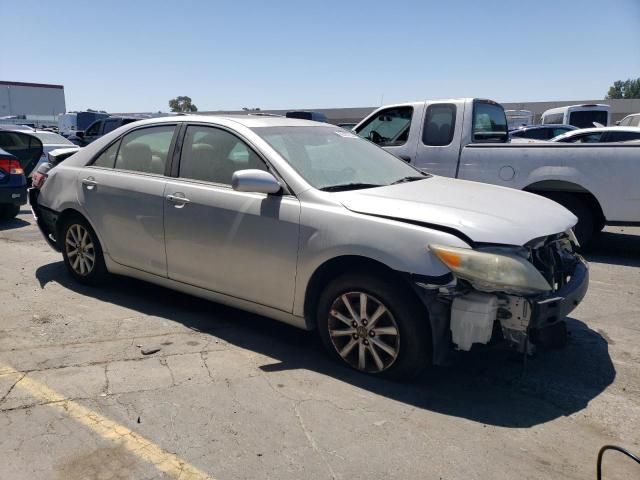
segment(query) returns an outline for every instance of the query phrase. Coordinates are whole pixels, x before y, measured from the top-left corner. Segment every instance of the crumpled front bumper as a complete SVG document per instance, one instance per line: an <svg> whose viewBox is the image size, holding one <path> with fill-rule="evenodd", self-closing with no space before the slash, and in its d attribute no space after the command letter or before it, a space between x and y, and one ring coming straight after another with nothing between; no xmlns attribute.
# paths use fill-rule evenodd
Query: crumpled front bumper
<svg viewBox="0 0 640 480"><path fill-rule="evenodd" d="M581 302L585 296L589 285L589 267L586 261L580 256L576 255L577 261L568 283L563 286L556 291L541 297L535 298L531 300L532 311L529 323L528 334L533 344L544 343L549 340L553 341L546 332L554 331L556 335L565 335L564 328L555 328L560 323L564 324L564 320Z"/></svg>
<svg viewBox="0 0 640 480"><path fill-rule="evenodd" d="M537 299L533 301L533 310L530 322L530 328L543 328L564 318L576 308L585 296L589 285L589 267L585 260L580 256L576 255L578 259L570 280L567 284L562 287L545 298Z"/></svg>

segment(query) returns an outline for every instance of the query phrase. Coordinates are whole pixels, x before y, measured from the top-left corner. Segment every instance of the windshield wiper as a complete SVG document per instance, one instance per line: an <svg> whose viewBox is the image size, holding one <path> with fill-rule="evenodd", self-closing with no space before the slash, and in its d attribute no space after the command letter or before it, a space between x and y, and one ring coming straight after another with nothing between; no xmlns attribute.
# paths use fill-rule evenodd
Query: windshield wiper
<svg viewBox="0 0 640 480"><path fill-rule="evenodd" d="M384 185L365 183L348 183L344 184L341 184L324 187L319 190L331 192L352 190L379 187Z"/></svg>
<svg viewBox="0 0 640 480"><path fill-rule="evenodd" d="M410 182L424 179L429 177L427 175L423 175L421 176L407 176L400 179L391 183L390 185L394 185L402 183Z"/></svg>

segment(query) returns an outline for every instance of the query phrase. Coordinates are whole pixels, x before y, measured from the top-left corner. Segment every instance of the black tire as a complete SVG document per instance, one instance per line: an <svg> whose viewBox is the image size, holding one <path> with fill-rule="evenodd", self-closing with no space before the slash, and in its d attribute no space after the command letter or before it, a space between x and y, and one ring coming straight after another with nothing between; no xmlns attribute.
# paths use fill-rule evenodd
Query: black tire
<svg viewBox="0 0 640 480"><path fill-rule="evenodd" d="M60 229L59 245L62 250L65 265L70 275L76 280L81 283L89 285L98 285L103 283L107 279L108 275L104 260L103 252L97 236L87 221L79 215L73 215L64 219ZM91 247L80 253L81 258L76 261L78 254L72 256L73 247L68 244L67 239L73 241L76 232L86 232L91 241ZM94 259L90 269L86 269L84 262L82 268L79 267L80 262L84 260L88 262L91 257ZM79 231L77 227L81 227ZM78 250L77 245L75 250ZM72 233L69 232L73 229Z"/></svg>
<svg viewBox="0 0 640 480"><path fill-rule="evenodd" d="M560 204L569 210L578 218L578 222L573 229L576 236L581 247L585 247L592 238L595 231L595 222L593 213L588 204L582 200L579 196L561 192L544 192L542 195Z"/></svg>
<svg viewBox="0 0 640 480"><path fill-rule="evenodd" d="M2 204L0 207L0 219L5 220L10 220L16 217L20 210L20 206L12 204Z"/></svg>
<svg viewBox="0 0 640 480"><path fill-rule="evenodd" d="M431 362L432 350L429 320L426 308L417 299L401 286L373 274L344 274L330 282L321 295L317 312L317 325L322 342L332 357L344 365L348 365L358 371L399 380L413 379ZM344 294L350 296L358 303L353 308L360 309L359 297L361 293L368 296L366 314L372 323L373 336L364 321L365 328L360 323L357 328L344 323L335 316L339 303L348 311L342 299ZM353 341L358 342L343 359L338 349ZM354 363L359 361L360 347L366 352L362 355L370 365L364 369ZM337 326L348 327L343 331L358 330L351 333L333 337L329 330L338 331ZM394 329L393 325L397 326L397 335L381 333L375 341L373 338L378 330ZM378 347L380 340L388 347L391 342L392 348L396 353L395 357ZM376 322L374 308L376 312L382 304L390 314L384 313ZM382 370L376 361L381 361L385 364ZM383 322L389 325L380 327ZM361 347L360 343L367 345Z"/></svg>

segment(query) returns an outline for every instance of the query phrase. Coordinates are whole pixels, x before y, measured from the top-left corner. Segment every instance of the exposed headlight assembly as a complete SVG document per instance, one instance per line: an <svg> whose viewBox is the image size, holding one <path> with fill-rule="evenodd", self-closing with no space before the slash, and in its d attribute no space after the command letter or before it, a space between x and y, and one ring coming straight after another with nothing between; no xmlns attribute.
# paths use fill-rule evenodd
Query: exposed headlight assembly
<svg viewBox="0 0 640 480"><path fill-rule="evenodd" d="M469 281L478 290L491 292L500 291L522 295L537 294L550 291L551 287L542 275L531 263L521 256L514 254L485 252L469 249L437 245L429 245L429 249L459 278Z"/></svg>

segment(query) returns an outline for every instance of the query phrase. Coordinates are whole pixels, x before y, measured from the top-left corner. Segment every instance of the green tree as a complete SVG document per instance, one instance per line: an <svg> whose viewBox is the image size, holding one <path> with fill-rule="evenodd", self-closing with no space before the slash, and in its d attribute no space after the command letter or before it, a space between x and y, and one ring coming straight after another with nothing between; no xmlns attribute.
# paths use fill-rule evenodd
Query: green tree
<svg viewBox="0 0 640 480"><path fill-rule="evenodd" d="M175 98L168 101L171 112L197 112L197 108L195 104L192 103L192 99L187 96L179 96Z"/></svg>
<svg viewBox="0 0 640 480"><path fill-rule="evenodd" d="M610 87L605 99L635 99L640 98L640 77L635 79L628 79L624 81L619 80L614 82L614 84Z"/></svg>

